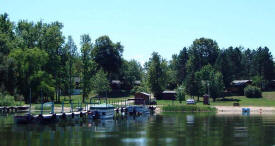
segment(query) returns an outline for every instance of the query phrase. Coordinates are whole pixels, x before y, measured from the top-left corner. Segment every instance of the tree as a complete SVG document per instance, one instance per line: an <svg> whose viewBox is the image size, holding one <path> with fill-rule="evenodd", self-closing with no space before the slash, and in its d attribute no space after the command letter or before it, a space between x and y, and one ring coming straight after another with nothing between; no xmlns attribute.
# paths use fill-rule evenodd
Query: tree
<svg viewBox="0 0 275 146"><path fill-rule="evenodd" d="M102 36L95 40L95 42L94 47L92 53L92 59L99 65L97 69L102 68L106 73L107 71L109 79L116 74L118 74L119 71L122 64L122 59L123 47L119 42L117 43L113 43L108 36Z"/></svg>
<svg viewBox="0 0 275 146"><path fill-rule="evenodd" d="M8 15L9 14L5 13L0 15L0 90L9 92L9 94L15 94L16 82L16 71L15 73L16 68L15 64L15 60L8 58L10 51L16 47L15 40L14 41L13 23L9 20Z"/></svg>
<svg viewBox="0 0 275 146"><path fill-rule="evenodd" d="M210 78L213 80L210 80L210 97L212 97L214 102L216 101L216 98L221 97L224 90L223 77L221 73L219 72L215 72L217 73L212 72L210 75Z"/></svg>
<svg viewBox="0 0 275 146"><path fill-rule="evenodd" d="M92 78L92 88L95 92L96 93L99 95L102 95L103 94L111 91L111 86L110 88L109 82L107 78L107 74L106 73L105 74L103 70L99 70Z"/></svg>
<svg viewBox="0 0 275 146"><path fill-rule="evenodd" d="M202 86L200 76L198 72L196 72L196 67L198 64L198 62L194 56L190 56L190 57L187 62L186 66L187 72L188 73L185 80L185 87L186 93L188 93L193 98L195 97L193 96L198 96L198 100L200 95L201 97L202 93Z"/></svg>
<svg viewBox="0 0 275 146"><path fill-rule="evenodd" d="M176 97L179 102L182 103L183 100L185 100L185 89L184 85L179 86L176 90Z"/></svg>
<svg viewBox="0 0 275 146"><path fill-rule="evenodd" d="M217 42L211 39L205 38L199 38L201 39L196 39L193 43L190 48L190 53L193 55L197 56L196 59L198 59L200 63L199 64L200 68L201 67L208 64L214 65L214 63L215 63L219 53L219 48Z"/></svg>
<svg viewBox="0 0 275 146"><path fill-rule="evenodd" d="M267 47L261 48L263 47L259 47L256 51L254 63L257 73L257 75L262 76L264 80L268 80L268 81L272 80L274 75L273 66L273 58L271 54L271 53Z"/></svg>
<svg viewBox="0 0 275 146"><path fill-rule="evenodd" d="M142 69L141 65L135 60L129 60L131 61L124 60L123 61L120 71L120 80L123 81L125 87L123 88L128 89L132 89L136 80L141 81Z"/></svg>
<svg viewBox="0 0 275 146"><path fill-rule="evenodd" d="M83 95L82 102L84 102L91 90L91 82L90 80L93 75L92 69L94 64L94 63L91 59L91 55L92 47L91 40L89 36L89 35L86 34L81 36L81 56L83 67L82 65L83 70L82 75L83 76L82 81L82 91Z"/></svg>
<svg viewBox="0 0 275 146"><path fill-rule="evenodd" d="M39 99L43 101L46 100L47 102L49 96L53 102L54 98L54 96L55 90L54 85L54 81L51 75L47 73L44 71L39 71L31 75L29 80L31 89L33 98L32 97L32 102L35 102L39 100L38 97L40 97L42 93L43 97L47 97L44 99Z"/></svg>
<svg viewBox="0 0 275 146"><path fill-rule="evenodd" d="M262 88L263 78L260 76L254 76L252 79L252 84L257 87L260 88Z"/></svg>
<svg viewBox="0 0 275 146"><path fill-rule="evenodd" d="M188 54L187 49L185 46L180 52L176 59L176 74L177 82L178 84L182 84L187 75L187 72L186 65L188 58Z"/></svg>
<svg viewBox="0 0 275 146"><path fill-rule="evenodd" d="M39 74L39 72L42 68L48 61L48 53L38 48L34 48L32 49L23 50L21 49L14 49L9 55L10 58L16 61L16 66L18 82L17 84L19 88L18 88L20 92L24 95L25 99L26 102L27 100L29 88L38 88L31 85L35 85L31 83L34 81L31 78L37 74ZM38 94L41 92L38 90L33 90L34 94ZM45 78L45 77L42 79L48 80L50 77ZM43 76L49 76L44 74L43 72ZM40 80L41 82L44 80ZM40 74L42 74L41 71Z"/></svg>
<svg viewBox="0 0 275 146"><path fill-rule="evenodd" d="M68 87L69 91L68 90L70 99L71 101L72 87L72 83L73 69L73 65L76 58L77 52L77 47L74 42L71 36L70 37L69 35L68 40L65 46L65 47L68 53L68 79L69 83Z"/></svg>
<svg viewBox="0 0 275 146"><path fill-rule="evenodd" d="M223 77L221 73L216 71L210 64L203 67L202 67L200 71L196 72L196 80L198 85L197 86L199 87L196 92L199 95L198 98L199 101L199 96L202 96L203 94L208 92L208 88L209 89L210 95L213 99L215 102L215 99L221 96L222 96L222 94L224 87L223 81Z"/></svg>
<svg viewBox="0 0 275 146"><path fill-rule="evenodd" d="M167 86L166 88L170 90L174 90L177 86L178 85L177 70L177 55L175 54L176 55L172 55L172 59L173 60L169 61L167 73Z"/></svg>
<svg viewBox="0 0 275 146"><path fill-rule="evenodd" d="M154 52L153 51L152 56L150 59L150 64L148 72L148 84L150 89L153 93L155 97L160 98L160 95L165 88L167 83L167 65L166 61L164 61L158 53Z"/></svg>

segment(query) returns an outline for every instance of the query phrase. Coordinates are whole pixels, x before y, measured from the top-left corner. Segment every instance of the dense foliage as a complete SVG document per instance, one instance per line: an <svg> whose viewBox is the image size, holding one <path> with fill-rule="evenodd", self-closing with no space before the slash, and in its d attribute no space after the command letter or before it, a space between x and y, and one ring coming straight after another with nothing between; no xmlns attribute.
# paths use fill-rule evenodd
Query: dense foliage
<svg viewBox="0 0 275 146"><path fill-rule="evenodd" d="M143 66L134 60L127 60L123 59L123 54L124 48L120 42L114 42L107 36L102 36L98 38L93 42L89 35L85 34L81 36L80 48L78 49L71 36L65 37L62 32L63 24L59 22L45 23L41 21L35 23L24 20L15 23L9 20L7 13L0 15L0 92L10 94L11 96L22 97L27 102L31 93L33 102L52 100L60 102L60 95L72 95L72 89L78 88L82 90L83 101L87 98L92 91L99 94L106 91L111 91L109 87L113 80L119 80L122 84L121 88L127 90L134 92L144 91L153 93L155 97L159 97L163 90L176 90L179 86L184 85L184 93L188 94L192 97L198 97L198 101L203 94L208 93L214 100L219 97L223 97L223 91L228 88L233 80L242 80L240 79L253 80L253 85L265 90L271 88L270 84L274 78L274 64L272 55L268 47L259 47L255 49L240 47L231 47L221 49L216 41L209 38L201 38L195 39L189 47L185 47L176 54L168 61L162 58L157 52L153 52L151 57ZM80 85L75 84L75 78L80 78Z"/></svg>
<svg viewBox="0 0 275 146"><path fill-rule="evenodd" d="M261 98L262 97L262 93L260 88L253 86L247 86L244 90L244 95L249 98Z"/></svg>

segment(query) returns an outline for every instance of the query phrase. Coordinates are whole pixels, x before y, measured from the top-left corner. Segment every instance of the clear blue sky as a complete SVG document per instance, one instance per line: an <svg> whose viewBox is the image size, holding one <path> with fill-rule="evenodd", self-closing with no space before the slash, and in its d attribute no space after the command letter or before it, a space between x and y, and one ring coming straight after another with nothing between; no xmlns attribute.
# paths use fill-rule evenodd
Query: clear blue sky
<svg viewBox="0 0 275 146"><path fill-rule="evenodd" d="M86 0L0 0L0 13L7 12L11 20L16 22L21 19L25 19L31 21L35 21L43 20L44 22L61 21L64 25L63 31L65 36L72 35L76 43L79 44L80 36L85 33L89 33L93 41L98 37L102 35L109 35L113 41L120 41L124 46L124 58L129 59L135 59L141 62L147 61L153 51L158 51L165 59L170 59L172 54L178 53L182 48L191 44L194 39L202 37L212 38L218 42L220 48L225 48L231 46L242 46L254 49L259 46L268 46L275 57L275 0L168 0Z"/></svg>

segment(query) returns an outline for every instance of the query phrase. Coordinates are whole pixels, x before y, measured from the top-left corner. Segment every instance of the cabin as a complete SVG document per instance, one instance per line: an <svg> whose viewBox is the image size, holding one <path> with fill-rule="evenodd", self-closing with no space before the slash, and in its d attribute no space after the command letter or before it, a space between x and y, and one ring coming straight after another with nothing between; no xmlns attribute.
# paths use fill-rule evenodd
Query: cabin
<svg viewBox="0 0 275 146"><path fill-rule="evenodd" d="M161 94L161 98L159 99L164 100L176 100L176 91L163 91Z"/></svg>
<svg viewBox="0 0 275 146"><path fill-rule="evenodd" d="M247 87L247 86L252 84L252 80L233 80L231 83L229 89L228 87L228 91L229 91L234 94L240 95L244 95L244 88Z"/></svg>
<svg viewBox="0 0 275 146"><path fill-rule="evenodd" d="M136 105L146 104L146 105L150 104L150 94L148 93L142 92L138 92L140 93L135 93L135 95L134 100Z"/></svg>
<svg viewBox="0 0 275 146"><path fill-rule="evenodd" d="M115 90L121 89L122 82L119 80L112 80L111 83L111 87L114 91Z"/></svg>

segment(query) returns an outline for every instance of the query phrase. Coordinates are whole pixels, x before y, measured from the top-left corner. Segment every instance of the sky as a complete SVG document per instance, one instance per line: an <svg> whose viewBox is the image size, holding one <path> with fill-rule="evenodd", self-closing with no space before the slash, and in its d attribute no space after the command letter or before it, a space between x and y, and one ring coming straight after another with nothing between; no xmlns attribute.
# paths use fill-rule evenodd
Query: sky
<svg viewBox="0 0 275 146"><path fill-rule="evenodd" d="M0 13L8 12L10 20L17 22L20 20L25 20L37 22L41 20L48 23L56 21L62 22L64 26L63 31L65 36L71 35L75 42L79 47L80 37L83 34L89 34L93 41L97 38L103 35L107 35L115 42L120 42L124 47L123 57L128 60L133 59L137 60L142 64L149 59L153 51L157 52L164 58L169 60L173 54L178 54L182 48L190 46L195 39L203 37L212 39L216 41L221 49L231 46L242 46L246 48L254 49L260 46L267 46L271 51L273 56L275 56L275 0L76 0L0 0Z"/></svg>

